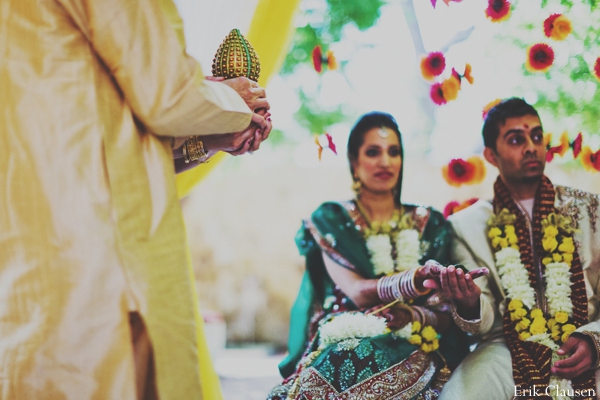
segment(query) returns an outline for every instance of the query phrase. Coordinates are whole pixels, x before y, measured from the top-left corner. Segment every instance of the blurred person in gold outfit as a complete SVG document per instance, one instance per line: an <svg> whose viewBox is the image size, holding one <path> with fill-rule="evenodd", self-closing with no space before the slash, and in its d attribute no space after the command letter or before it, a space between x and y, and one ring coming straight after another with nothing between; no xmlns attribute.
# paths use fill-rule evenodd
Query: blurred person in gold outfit
<svg viewBox="0 0 600 400"><path fill-rule="evenodd" d="M271 124L264 90L242 77L225 83L205 79L199 66L182 48L164 9L176 10L170 0L3 0L0 9L0 284L0 399L210 399L200 377L198 345L201 336L195 292L190 274L186 235L174 179L174 159L179 148L186 147L190 165L197 165L219 150L240 154L257 149L270 132Z"/></svg>

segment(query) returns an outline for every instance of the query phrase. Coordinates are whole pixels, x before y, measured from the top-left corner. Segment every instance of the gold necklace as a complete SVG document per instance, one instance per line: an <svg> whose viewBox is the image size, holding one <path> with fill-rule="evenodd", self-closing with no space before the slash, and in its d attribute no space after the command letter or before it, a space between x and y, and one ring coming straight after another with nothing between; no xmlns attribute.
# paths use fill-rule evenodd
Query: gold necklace
<svg viewBox="0 0 600 400"><path fill-rule="evenodd" d="M367 211L362 203L359 199L356 199L356 204L366 223L367 227L363 230L365 236L377 235L382 234L391 234L399 229L402 216L404 210L402 204L400 209L394 209L391 218L387 221L383 222L375 221L372 222L369 217Z"/></svg>

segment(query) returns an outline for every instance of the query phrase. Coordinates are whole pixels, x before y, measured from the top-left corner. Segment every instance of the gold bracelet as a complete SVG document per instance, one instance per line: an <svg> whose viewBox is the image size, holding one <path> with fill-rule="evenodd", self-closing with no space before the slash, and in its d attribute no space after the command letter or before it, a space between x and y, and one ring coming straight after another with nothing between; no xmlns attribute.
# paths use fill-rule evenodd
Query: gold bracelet
<svg viewBox="0 0 600 400"><path fill-rule="evenodd" d="M208 155L204 149L202 141L198 140L198 136L190 136L185 142L183 148L184 159L185 163L188 163L194 161L199 164L208 162Z"/></svg>

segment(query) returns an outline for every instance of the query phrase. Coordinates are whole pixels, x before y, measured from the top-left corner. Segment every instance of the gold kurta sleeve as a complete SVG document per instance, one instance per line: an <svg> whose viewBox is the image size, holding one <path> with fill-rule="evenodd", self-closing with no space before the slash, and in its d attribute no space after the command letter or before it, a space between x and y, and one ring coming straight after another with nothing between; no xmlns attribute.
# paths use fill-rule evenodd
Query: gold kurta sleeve
<svg viewBox="0 0 600 400"><path fill-rule="evenodd" d="M480 288L482 292L480 299L480 319L472 321L463 320L458 314L454 313L455 320L460 328L469 333L481 335L484 339L501 334L501 330L498 326L498 313L496 299L492 290L496 282L497 276L493 257L487 241L486 222L493 210L490 203L481 200L468 208L449 217L452 235L451 258L452 263L465 265L469 270L486 266L490 271L489 275L478 278L474 281Z"/></svg>
<svg viewBox="0 0 600 400"><path fill-rule="evenodd" d="M243 130L250 124L251 112L235 91L222 83L206 81L198 63L182 51L176 34L156 0L123 1L119 0L59 0L110 72L137 118L154 134L168 136L183 136L238 132Z"/></svg>

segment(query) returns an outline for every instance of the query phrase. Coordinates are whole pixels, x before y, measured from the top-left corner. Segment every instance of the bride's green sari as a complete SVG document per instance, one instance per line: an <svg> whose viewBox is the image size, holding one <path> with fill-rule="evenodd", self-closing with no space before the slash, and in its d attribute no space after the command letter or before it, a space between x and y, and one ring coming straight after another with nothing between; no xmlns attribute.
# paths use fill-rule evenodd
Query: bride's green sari
<svg viewBox="0 0 600 400"><path fill-rule="evenodd" d="M329 202L321 205L303 225L296 238L297 246L306 260L306 270L299 293L292 310L288 348L289 354L280 365L280 371L286 379L270 393L269 399L328 399L332 398L357 399L435 399L447 377L446 363L451 367L457 365L469 350L464 336L456 328L444 333L439 340L439 351L426 353L390 328L382 333L332 342L327 341L318 328L344 314L365 314L365 310L359 310L345 294L336 286L327 273L323 260L323 252L339 264L355 272L366 279L378 278L366 241L361 232L367 225L354 202L337 203ZM403 212L410 215L420 238L421 266L427 259L434 259L441 263L446 261L448 235L446 222L440 213L430 208L404 205ZM433 293L415 300L412 304L424 306L436 311L446 312L449 308Z"/></svg>

